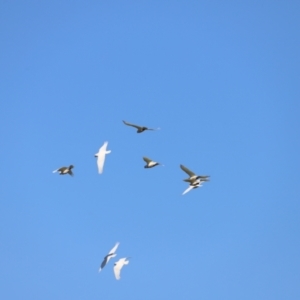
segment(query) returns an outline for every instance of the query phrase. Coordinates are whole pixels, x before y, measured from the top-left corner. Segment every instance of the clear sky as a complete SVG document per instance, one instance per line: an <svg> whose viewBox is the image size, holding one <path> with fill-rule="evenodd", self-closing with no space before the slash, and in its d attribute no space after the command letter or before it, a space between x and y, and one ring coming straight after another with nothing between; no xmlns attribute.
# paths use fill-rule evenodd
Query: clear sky
<svg viewBox="0 0 300 300"><path fill-rule="evenodd" d="M300 1L13 1L1 0L0 5L0 115L1 149L0 230L0 299L54 300L111 299L141 300L166 299L244 299L300 299L300 190L299 186L300 152L300 58ZM188 176L178 167L181 163L197 173L211 175L211 181L183 196L187 184L182 180ZM98 174L94 155L106 140L111 153L106 158L103 175ZM129 265L124 267L119 282L113 276L113 262L126 255L131 257ZM103 258L116 242L120 242L116 257L98 274L98 268ZM122 120L151 127L161 127L160 131L138 133L123 124ZM53 170L68 164L74 164L74 177L52 174ZM145 170L142 156L147 156L166 165Z"/></svg>

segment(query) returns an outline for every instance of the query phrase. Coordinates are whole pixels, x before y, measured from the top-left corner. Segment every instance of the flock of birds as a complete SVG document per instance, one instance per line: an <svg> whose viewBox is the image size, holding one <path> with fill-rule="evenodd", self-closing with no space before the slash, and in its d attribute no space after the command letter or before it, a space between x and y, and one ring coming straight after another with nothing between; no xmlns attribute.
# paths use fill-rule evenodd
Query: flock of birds
<svg viewBox="0 0 300 300"><path fill-rule="evenodd" d="M114 263L114 268L113 268L115 276L115 277L118 281L120 278L120 272L123 266L128 264L129 262L128 257L127 257L119 259L117 262ZM115 257L117 254L115 253L120 243L118 241L113 248L111 250L104 258L100 266L99 271L99 272L104 268L111 258Z"/></svg>
<svg viewBox="0 0 300 300"><path fill-rule="evenodd" d="M209 181L210 175L198 175L193 172L183 165L181 163L180 167L183 171L189 175L189 178L182 180L189 183L188 188L181 194L183 195L187 193L192 190L202 186L204 182ZM99 174L103 173L105 158L107 154L111 153L111 150L107 150L108 142L104 142L103 146L99 150L95 155L97 158L97 165ZM124 257L115 262L113 269L115 277L118 281L120 278L120 273L123 266L129 263L129 257ZM99 273L106 265L110 259L116 256L116 251L120 243L118 241L110 251L104 258L99 269ZM61 175L65 175L68 174L73 176L72 170L75 166L71 165L68 167L62 167L58 169L53 171L53 174L57 172ZM160 128L155 129L136 125L123 121L125 125L133 127L137 129L137 133L141 133L147 130L159 130ZM142 157L146 164L143 168L152 168L158 165L165 166L162 164L154 161L146 157Z"/></svg>

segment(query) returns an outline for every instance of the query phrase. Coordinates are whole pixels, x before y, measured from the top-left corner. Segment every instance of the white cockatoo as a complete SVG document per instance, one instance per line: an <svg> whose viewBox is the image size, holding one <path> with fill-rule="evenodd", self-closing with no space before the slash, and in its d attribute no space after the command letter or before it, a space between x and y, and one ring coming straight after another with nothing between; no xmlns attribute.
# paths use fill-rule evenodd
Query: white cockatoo
<svg viewBox="0 0 300 300"><path fill-rule="evenodd" d="M112 153L111 152L111 150L106 150L108 143L109 142L104 142L103 146L99 149L99 152L95 154L95 157L97 157L97 161L98 171L100 175L103 171L103 170L105 159L106 154Z"/></svg>
<svg viewBox="0 0 300 300"><path fill-rule="evenodd" d="M123 266L129 264L129 260L126 260L129 258L124 257L126 258L122 258L117 261L114 265L113 271L114 270L115 277L118 281L120 278L120 272Z"/></svg>

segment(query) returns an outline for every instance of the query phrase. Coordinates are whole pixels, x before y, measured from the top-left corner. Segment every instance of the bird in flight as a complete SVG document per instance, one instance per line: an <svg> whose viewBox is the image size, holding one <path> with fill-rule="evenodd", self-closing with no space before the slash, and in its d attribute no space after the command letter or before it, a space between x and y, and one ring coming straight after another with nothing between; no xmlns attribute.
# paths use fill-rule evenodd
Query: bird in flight
<svg viewBox="0 0 300 300"><path fill-rule="evenodd" d="M114 257L118 254L115 253L119 245L119 242L117 242L113 248L111 250L104 258L100 266L99 271L100 272L102 270L112 257Z"/></svg>
<svg viewBox="0 0 300 300"><path fill-rule="evenodd" d="M141 133L145 131L145 130L149 130L153 131L155 130L157 130L161 129L159 128L154 129L143 126L140 126L129 123L123 120L123 122L125 125L135 127L137 129L137 133Z"/></svg>
<svg viewBox="0 0 300 300"><path fill-rule="evenodd" d="M123 258L119 259L114 265L114 268L113 268L115 276L115 277L118 281L121 277L120 276L120 272L123 266L129 264L129 260L126 260L129 258Z"/></svg>
<svg viewBox="0 0 300 300"><path fill-rule="evenodd" d="M186 182L192 183L199 179L202 181L209 181L209 177L211 176L205 175L197 175L193 172L189 170L189 169L182 165L180 165L180 168L190 176L189 178L183 180Z"/></svg>
<svg viewBox="0 0 300 300"><path fill-rule="evenodd" d="M165 166L161 164L150 159L146 157L143 157L143 159L147 164L143 167L146 168L150 168L154 167L158 165Z"/></svg>
<svg viewBox="0 0 300 300"><path fill-rule="evenodd" d="M182 195L186 194L187 193L193 189L195 189L202 186L203 182L208 181L210 180L207 179L196 179L194 182L190 183L189 187L184 191Z"/></svg>
<svg viewBox="0 0 300 300"><path fill-rule="evenodd" d="M106 150L108 143L109 142L105 142L101 148L100 148L98 153L95 154L95 157L97 157L97 161L98 171L100 175L103 171L103 170L105 159L106 154L112 153L111 152L111 150Z"/></svg>
<svg viewBox="0 0 300 300"><path fill-rule="evenodd" d="M64 175L68 174L72 176L73 176L73 174L72 170L74 167L75 166L71 165L68 167L62 167L58 169L53 171L53 173L59 172L60 175Z"/></svg>

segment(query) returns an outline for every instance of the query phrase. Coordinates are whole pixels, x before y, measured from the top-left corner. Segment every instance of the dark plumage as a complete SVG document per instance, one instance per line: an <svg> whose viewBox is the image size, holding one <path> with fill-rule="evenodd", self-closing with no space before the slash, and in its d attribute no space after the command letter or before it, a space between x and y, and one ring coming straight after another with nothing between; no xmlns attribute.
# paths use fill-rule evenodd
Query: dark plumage
<svg viewBox="0 0 300 300"><path fill-rule="evenodd" d="M53 173L58 172L59 172L59 175L64 175L68 174L72 176L74 175L72 171L72 170L74 167L75 166L71 165L68 167L62 167L54 171L53 172Z"/></svg>
<svg viewBox="0 0 300 300"><path fill-rule="evenodd" d="M150 168L154 167L158 165L162 165L160 163L153 161L150 159L146 157L143 157L143 159L147 164L143 167L146 168Z"/></svg>
<svg viewBox="0 0 300 300"><path fill-rule="evenodd" d="M128 126L135 127L137 129L137 133L141 133L147 130L152 130L150 131L159 130L159 128L154 129L143 126L140 126L129 123L123 120L123 123Z"/></svg>
<svg viewBox="0 0 300 300"><path fill-rule="evenodd" d="M209 177L211 176L205 175L197 175L193 172L189 170L189 169L182 165L180 165L180 168L190 176L188 179L184 179L184 181L192 183L199 179L202 181L209 181Z"/></svg>

